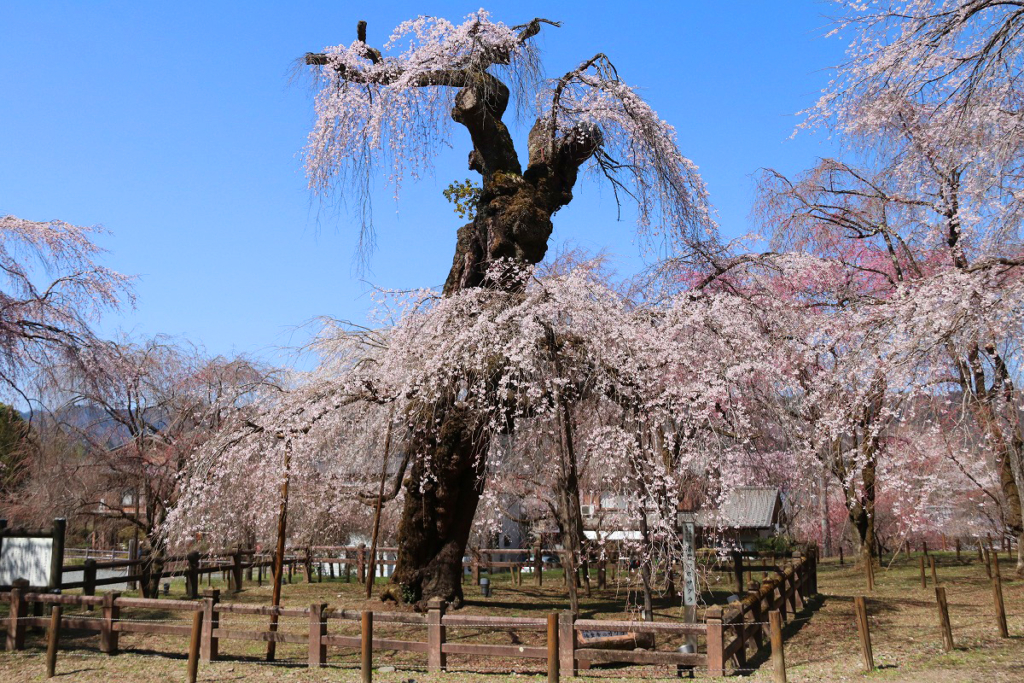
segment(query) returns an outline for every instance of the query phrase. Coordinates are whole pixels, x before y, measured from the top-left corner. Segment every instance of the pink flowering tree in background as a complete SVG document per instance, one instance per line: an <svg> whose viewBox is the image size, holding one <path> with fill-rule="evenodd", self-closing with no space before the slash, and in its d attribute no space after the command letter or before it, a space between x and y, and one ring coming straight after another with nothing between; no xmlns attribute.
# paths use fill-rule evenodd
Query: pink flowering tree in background
<svg viewBox="0 0 1024 683"><path fill-rule="evenodd" d="M8 215L0 215L0 356L0 381L10 393L21 394L18 382L35 369L49 365L92 344L94 340L90 325L103 310L117 309L123 300L132 301L130 279L98 264L95 260L103 251L91 241L99 229L76 226L62 221L33 222Z"/></svg>
<svg viewBox="0 0 1024 683"><path fill-rule="evenodd" d="M54 461L41 451L38 456L50 471L36 471L34 476L44 483L56 472L64 482L55 490L31 480L11 497L19 516L40 519L49 514L54 495L62 493L61 507L70 514L73 527L94 514L133 530L158 579L167 548L160 530L169 509L178 497L179 477L194 450L222 428L227 417L244 413L261 392L274 390L274 370L244 357L231 358L211 357L187 343L159 337L145 341L94 342L89 349L40 370L37 377L42 408L40 419L50 432L59 432L75 443L74 453ZM155 596L157 579L142 589Z"/></svg>
<svg viewBox="0 0 1024 683"><path fill-rule="evenodd" d="M1022 187L1020 172L1024 142L1021 110L1021 16L1019 3L988 0L915 0L874 5L851 4L839 28L857 30L847 61L810 115L810 122L822 124L845 137L870 170L840 180L836 187L826 189L832 199L843 189L874 204L876 235L889 241L905 267L891 314L903 329L888 328L900 335L902 349L937 371L925 380L938 390L954 394L993 458L1000 483L1005 531L1023 540L1022 501L1024 494L1024 442L1016 376L1020 320L1016 314L1024 255L1020 231ZM1024 552L1018 554L1017 572L1024 573Z"/></svg>

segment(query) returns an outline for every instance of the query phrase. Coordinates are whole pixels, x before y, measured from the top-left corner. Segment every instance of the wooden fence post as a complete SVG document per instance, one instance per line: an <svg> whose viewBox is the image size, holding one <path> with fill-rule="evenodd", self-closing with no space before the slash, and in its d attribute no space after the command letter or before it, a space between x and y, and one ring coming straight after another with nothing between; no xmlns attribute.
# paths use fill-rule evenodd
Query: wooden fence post
<svg viewBox="0 0 1024 683"><path fill-rule="evenodd" d="M558 631L559 667L560 671L564 671L570 676L575 676L576 672L575 653L575 638L574 625L575 615L570 611L564 611L558 614Z"/></svg>
<svg viewBox="0 0 1024 683"><path fill-rule="evenodd" d="M786 590L786 579L784 571L777 575L772 596L772 601L771 609L779 609L784 621L786 618L787 607Z"/></svg>
<svg viewBox="0 0 1024 683"><path fill-rule="evenodd" d="M81 593L86 596L95 596L97 574L96 560L92 558L88 558L84 561L83 572L83 579L84 585ZM86 611L93 611L94 606L90 604L86 606Z"/></svg>
<svg viewBox="0 0 1024 683"><path fill-rule="evenodd" d="M372 648L373 626L373 615L372 611L364 610L361 613L361 679L362 683L372 683Z"/></svg>
<svg viewBox="0 0 1024 683"><path fill-rule="evenodd" d="M1009 638L1009 634L1004 605L1001 581L1001 577L997 576L993 579L993 592L995 612L998 630L1002 638Z"/></svg>
<svg viewBox="0 0 1024 683"><path fill-rule="evenodd" d="M796 570L791 561L786 561L785 566L784 581L786 585L786 590L790 603L790 614L795 616L797 609L796 578ZM869 582L870 580L870 572L869 574Z"/></svg>
<svg viewBox="0 0 1024 683"><path fill-rule="evenodd" d="M753 634L757 650L763 647L763 636L764 628L762 624L764 615L760 590L760 585L755 582L750 582L747 587L747 594L751 602L750 608L752 616L752 620L756 625L753 629Z"/></svg>
<svg viewBox="0 0 1024 683"><path fill-rule="evenodd" d="M323 643L323 638L327 633L326 613L328 605L324 603L315 603L310 605L309 616L308 666L312 668L318 668L326 663L327 646Z"/></svg>
<svg viewBox="0 0 1024 683"><path fill-rule="evenodd" d="M945 587L939 586L935 588L938 606L943 643L943 649L948 652L954 650L954 644L948 612L948 608L945 590Z"/></svg>
<svg viewBox="0 0 1024 683"><path fill-rule="evenodd" d="M991 558L989 550L986 547L983 551L984 555L984 562L987 576L990 580L992 577L992 569Z"/></svg>
<svg viewBox="0 0 1024 683"><path fill-rule="evenodd" d="M855 597L855 606L858 630L865 669L870 672L875 668L873 658L873 654L870 637L869 625L866 608L866 600L862 595Z"/></svg>
<svg viewBox="0 0 1024 683"><path fill-rule="evenodd" d="M134 537L128 541L128 560L133 560L137 559L138 553L138 542ZM126 585L127 590L132 591L137 590L137 583L134 581L129 581ZM130 574L134 573L135 567L129 566L126 571Z"/></svg>
<svg viewBox="0 0 1024 683"><path fill-rule="evenodd" d="M474 586L479 586L480 582L480 553L478 548L474 547L470 549L472 573L472 582Z"/></svg>
<svg viewBox="0 0 1024 683"><path fill-rule="evenodd" d="M736 591L736 595L740 595L744 592L743 561L742 553L735 549L732 553L733 562L734 564L733 571L735 579Z"/></svg>
<svg viewBox="0 0 1024 683"><path fill-rule="evenodd" d="M990 555L992 563L992 576L997 578L1001 577L998 553L994 549L990 551Z"/></svg>
<svg viewBox="0 0 1024 683"><path fill-rule="evenodd" d="M201 659L205 664L218 659L219 639L214 635L214 631L219 628L219 613L215 609L220 600L220 589L205 589L204 594L203 609L204 617L202 628Z"/></svg>
<svg viewBox="0 0 1024 683"><path fill-rule="evenodd" d="M771 650L773 665L773 683L787 683L786 670L783 646L782 627L782 617L780 612L772 609L769 613L770 630Z"/></svg>
<svg viewBox="0 0 1024 683"><path fill-rule="evenodd" d="M937 586L939 582L937 578L936 563L934 555L929 557L931 574L933 585Z"/></svg>
<svg viewBox="0 0 1024 683"><path fill-rule="evenodd" d="M103 601L102 605L103 619L100 625L100 651L110 655L118 654L119 632L114 629L114 622L119 620L120 614L120 607L116 605L116 600L121 596L120 592L112 591L103 595Z"/></svg>
<svg viewBox="0 0 1024 683"><path fill-rule="evenodd" d="M231 584L230 588L236 593L242 591L244 574L243 576L242 558L240 549L236 548L232 554L232 566L230 570L229 580Z"/></svg>
<svg viewBox="0 0 1024 683"><path fill-rule="evenodd" d="M927 582L925 570L925 564L924 557L922 554L919 558L919 564L920 578L921 588L923 589L927 587Z"/></svg>
<svg viewBox="0 0 1024 683"><path fill-rule="evenodd" d="M435 672L446 670L446 653L442 650L446 640L446 628L442 622L446 611L446 602L438 598L431 598L428 602L427 625L428 655L428 671Z"/></svg>
<svg viewBox="0 0 1024 683"><path fill-rule="evenodd" d="M200 555L198 551L192 551L187 554L186 558L188 566L186 576L186 595L187 599L196 599L199 595L199 565Z"/></svg>
<svg viewBox="0 0 1024 683"><path fill-rule="evenodd" d="M55 675L55 671L57 652L61 622L61 614L62 608L60 604L54 604L51 609L51 619L48 633L47 646L47 678L53 678Z"/></svg>
<svg viewBox="0 0 1024 683"><path fill-rule="evenodd" d="M202 628L204 615L202 611L198 610L194 612L192 626L189 648L187 668L187 677L188 683L196 683L197 678L200 653Z"/></svg>
<svg viewBox="0 0 1024 683"><path fill-rule="evenodd" d="M542 550L541 544L537 543L534 549L534 563L535 585L539 587L542 586L543 579L542 575L543 571Z"/></svg>
<svg viewBox="0 0 1024 683"><path fill-rule="evenodd" d="M9 618L7 630L6 647L9 652L24 649L25 625L24 618L28 616L28 602L23 598L29 587L28 581L24 579L16 579L12 584L12 588L9 594Z"/></svg>
<svg viewBox="0 0 1024 683"><path fill-rule="evenodd" d="M803 609L806 605L807 590L805 584L807 575L806 568L807 570L806 562L799 552L794 552L792 557L793 569L794 597L794 604ZM872 586L874 582L873 567L872 569Z"/></svg>
<svg viewBox="0 0 1024 683"><path fill-rule="evenodd" d="M548 683L559 683L560 674L559 669L559 616L556 612L548 615L547 625L548 671Z"/></svg>
<svg viewBox="0 0 1024 683"><path fill-rule="evenodd" d="M724 644L724 632L722 622L723 614L722 607L716 605L708 608L705 613L707 636L707 656L708 674L712 677L723 677L725 673Z"/></svg>
<svg viewBox="0 0 1024 683"><path fill-rule="evenodd" d="M366 580L366 546L362 542L357 549L358 577L358 581L360 584L364 584Z"/></svg>
<svg viewBox="0 0 1024 683"><path fill-rule="evenodd" d="M157 597L149 594L151 586L151 574L152 570L151 557L149 552L143 552L139 559L139 566L141 575L139 587L141 596L146 598L153 597Z"/></svg>
<svg viewBox="0 0 1024 683"><path fill-rule="evenodd" d="M351 582L351 564L349 554L349 550L346 549L344 552L344 576L346 584Z"/></svg>

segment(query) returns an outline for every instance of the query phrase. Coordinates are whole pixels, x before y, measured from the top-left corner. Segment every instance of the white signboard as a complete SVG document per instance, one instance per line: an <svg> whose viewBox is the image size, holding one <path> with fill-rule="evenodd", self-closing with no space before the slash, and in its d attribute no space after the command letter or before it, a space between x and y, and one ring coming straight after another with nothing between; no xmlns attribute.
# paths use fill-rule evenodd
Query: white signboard
<svg viewBox="0 0 1024 683"><path fill-rule="evenodd" d="M16 579L26 579L31 587L45 587L49 585L53 544L53 538L42 538L4 537L0 543L0 585L10 586Z"/></svg>
<svg viewBox="0 0 1024 683"><path fill-rule="evenodd" d="M695 537L694 524L690 522L681 522L682 559L682 604L688 606L695 606L697 602L697 577L695 555Z"/></svg>

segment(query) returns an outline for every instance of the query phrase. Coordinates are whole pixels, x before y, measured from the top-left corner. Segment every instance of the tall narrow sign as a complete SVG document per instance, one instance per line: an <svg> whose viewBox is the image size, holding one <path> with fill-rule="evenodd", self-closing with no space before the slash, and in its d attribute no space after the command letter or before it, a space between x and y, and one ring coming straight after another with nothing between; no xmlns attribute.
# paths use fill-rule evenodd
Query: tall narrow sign
<svg viewBox="0 0 1024 683"><path fill-rule="evenodd" d="M694 607L697 603L697 579L695 555L695 537L694 524L690 522L681 522L682 556L682 595L683 605Z"/></svg>

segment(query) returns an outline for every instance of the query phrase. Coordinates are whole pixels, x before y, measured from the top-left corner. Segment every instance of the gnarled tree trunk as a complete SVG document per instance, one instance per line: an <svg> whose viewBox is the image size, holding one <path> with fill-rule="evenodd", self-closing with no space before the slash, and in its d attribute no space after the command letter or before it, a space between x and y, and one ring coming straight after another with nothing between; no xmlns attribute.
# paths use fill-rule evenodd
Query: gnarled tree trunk
<svg viewBox="0 0 1024 683"><path fill-rule="evenodd" d="M598 130L581 130L554 140L547 121L538 121L529 135L529 165L524 173L509 133L501 119L510 98L507 86L485 72L467 74L468 83L457 94L451 117L469 131L474 147L469 157L469 168L482 174L482 185L475 218L459 229L453 263L443 291L446 297L471 287L506 287L505 278L490 271L498 259L509 259L515 263L536 264L543 259L552 230L551 214L570 201L579 166L595 152L600 142ZM417 457L405 485L405 502L399 532L397 566L383 597L414 603L421 608L432 598L442 598L456 607L462 604L461 574L463 557L482 487L481 476L491 438L480 418L454 406L455 387L451 398L443 403L419 408L419 414L430 419L414 420L420 430L409 446Z"/></svg>

